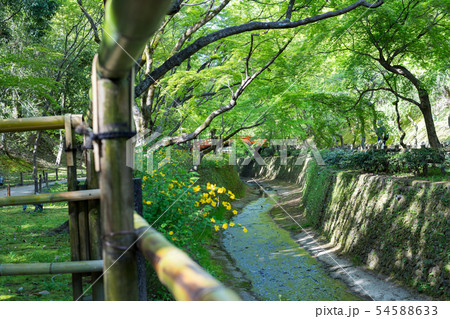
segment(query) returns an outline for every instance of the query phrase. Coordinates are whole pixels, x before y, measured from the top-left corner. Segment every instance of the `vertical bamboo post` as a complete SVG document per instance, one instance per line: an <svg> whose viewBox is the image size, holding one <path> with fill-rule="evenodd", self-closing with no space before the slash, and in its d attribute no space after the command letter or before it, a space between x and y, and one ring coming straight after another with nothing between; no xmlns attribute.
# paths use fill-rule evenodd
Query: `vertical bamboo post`
<svg viewBox="0 0 450 319"><path fill-rule="evenodd" d="M99 200L90 200L88 203L88 216L89 238L89 255L91 260L102 260L102 236L100 214L100 204ZM86 184L88 189L99 189L99 176L95 169L95 163L94 152L91 150L87 150L86 157ZM105 301L103 279L102 272L91 273L92 289L92 297L93 301ZM92 127L92 102L87 118L87 124Z"/></svg>
<svg viewBox="0 0 450 319"><path fill-rule="evenodd" d="M43 180L42 179L42 175L39 175L39 193L42 193L42 186Z"/></svg>
<svg viewBox="0 0 450 319"><path fill-rule="evenodd" d="M57 182L58 180L58 168L56 168L55 171L55 175L56 177L55 176Z"/></svg>
<svg viewBox="0 0 450 319"><path fill-rule="evenodd" d="M146 276L145 259L141 252L137 251L137 263L138 279L139 301L147 301L147 291ZM142 179L137 179L137 178L133 180L134 184L134 208L137 214L143 217L143 208L142 185Z"/></svg>
<svg viewBox="0 0 450 319"><path fill-rule="evenodd" d="M10 184L8 184L7 187L7 197L10 197L11 195L11 191Z"/></svg>
<svg viewBox="0 0 450 319"><path fill-rule="evenodd" d="M135 251L131 248L136 237L133 224L133 195L132 172L131 168L126 166L126 145L127 139L125 135L120 137L102 139L100 143L100 182L101 198L100 202L103 234L104 238L103 248L105 300L138 300L137 268ZM94 124L94 129L101 133L125 134L131 132L131 99L133 98L132 79L125 78L114 80L97 77L94 72L94 95L93 104L99 103L93 109L97 112L93 116L97 119L98 129ZM95 64L97 59L93 59Z"/></svg>
<svg viewBox="0 0 450 319"><path fill-rule="evenodd" d="M67 183L68 191L77 191L76 160L76 155L74 145L74 131L72 127L71 115L65 115L65 130L66 150L67 172ZM78 215L78 204L75 202L68 202L69 222L69 229L71 253L71 261L80 261L80 247ZM72 274L73 299L77 301L82 294L82 274Z"/></svg>
<svg viewBox="0 0 450 319"><path fill-rule="evenodd" d="M83 201L78 203L78 210L79 208L78 217L79 228L80 248L80 260L89 260L89 236L88 213L88 205L87 201ZM79 190L87 190L86 184L78 187Z"/></svg>

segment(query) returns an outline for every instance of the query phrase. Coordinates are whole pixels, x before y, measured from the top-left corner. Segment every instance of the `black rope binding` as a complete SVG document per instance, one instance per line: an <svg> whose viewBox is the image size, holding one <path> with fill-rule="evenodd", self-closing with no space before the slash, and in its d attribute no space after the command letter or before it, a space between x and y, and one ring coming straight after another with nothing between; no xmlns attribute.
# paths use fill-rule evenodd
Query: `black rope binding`
<svg viewBox="0 0 450 319"><path fill-rule="evenodd" d="M101 132L96 134L91 131L86 125L80 125L75 129L75 133L87 136L86 145L83 145L83 149L93 149L92 141L98 141L110 139L115 139L124 138L128 139L134 137L137 133L133 131L121 131ZM124 126L117 123L117 125L111 125L112 127L116 127L121 128Z"/></svg>
<svg viewBox="0 0 450 319"><path fill-rule="evenodd" d="M121 231L119 232L112 232L108 234L104 234L102 237L104 245L111 248L116 251L120 252L131 251L135 249L136 249L135 240L137 236L136 231ZM117 236L128 236L126 235L131 235L133 244L131 246L127 246L117 245L111 242L110 237L111 239Z"/></svg>

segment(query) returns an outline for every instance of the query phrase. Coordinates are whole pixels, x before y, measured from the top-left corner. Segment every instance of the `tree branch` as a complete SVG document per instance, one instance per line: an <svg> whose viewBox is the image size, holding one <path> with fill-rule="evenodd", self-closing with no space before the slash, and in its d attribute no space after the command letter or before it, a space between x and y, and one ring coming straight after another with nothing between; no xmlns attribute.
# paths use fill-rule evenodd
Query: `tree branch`
<svg viewBox="0 0 450 319"><path fill-rule="evenodd" d="M89 22L94 33L94 41L99 44L100 44L101 41L99 36L97 27L94 20L93 19L85 9L83 6L82 0L77 0L77 2L79 6L80 9L85 16Z"/></svg>
<svg viewBox="0 0 450 319"><path fill-rule="evenodd" d="M189 141L194 139L206 129L216 117L220 115L229 111L235 107L237 101L240 96L252 81L272 64L284 51L291 42L292 42L293 38L291 38L275 55L275 56L256 72L252 76L244 78L240 85L237 89L232 95L230 101L227 105L223 106L209 114L203 123L196 128L193 132L179 136L172 137L168 137L156 143L152 148L154 150L164 147L176 144L181 144Z"/></svg>
<svg viewBox="0 0 450 319"><path fill-rule="evenodd" d="M376 8L382 5L385 1L379 0L375 3L369 3L363 0L358 0L353 4L341 9L335 11L331 11L311 17L306 18L293 22L286 20L271 22L254 22L246 23L241 25L228 27L218 31L211 33L200 38L184 49L175 54L169 58L160 66L154 70L139 84L135 87L135 95L138 97L150 86L172 69L179 65L188 58L206 46L221 39L234 35L256 30L279 29L285 29L294 28L314 23L323 20L342 15L351 11L359 7Z"/></svg>

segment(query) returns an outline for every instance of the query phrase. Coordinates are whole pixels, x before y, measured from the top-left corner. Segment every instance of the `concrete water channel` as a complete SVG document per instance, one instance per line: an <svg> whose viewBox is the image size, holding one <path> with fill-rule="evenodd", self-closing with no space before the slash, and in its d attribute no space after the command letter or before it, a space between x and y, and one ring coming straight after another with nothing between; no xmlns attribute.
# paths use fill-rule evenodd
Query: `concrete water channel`
<svg viewBox="0 0 450 319"><path fill-rule="evenodd" d="M361 300L360 298L350 293L342 282L329 277L318 261L313 258L307 251L299 247L297 243L291 238L288 232L278 227L268 213L275 203L276 195L271 193L272 198L262 197L251 202L243 208L242 212L234 217L233 221L236 225L240 224L246 227L249 232L244 233L241 227L230 227L224 233L222 244L237 266L251 283L252 292L259 300L295 300L299 301L328 300Z"/></svg>

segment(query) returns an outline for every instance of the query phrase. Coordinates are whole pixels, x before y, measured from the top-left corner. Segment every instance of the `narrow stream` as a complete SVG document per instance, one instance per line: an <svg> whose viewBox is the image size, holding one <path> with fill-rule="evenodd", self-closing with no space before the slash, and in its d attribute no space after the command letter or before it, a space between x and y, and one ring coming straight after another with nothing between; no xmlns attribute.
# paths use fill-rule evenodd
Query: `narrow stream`
<svg viewBox="0 0 450 319"><path fill-rule="evenodd" d="M223 245L240 269L252 283L252 291L262 300L361 300L347 291L344 284L329 277L319 264L306 250L299 248L297 243L291 238L288 232L278 227L268 213L275 203L272 198L261 198L246 205L241 213L232 219L237 226L238 222L247 228L248 232L244 233L240 227L229 228L224 232ZM273 194L269 196L277 196Z"/></svg>

